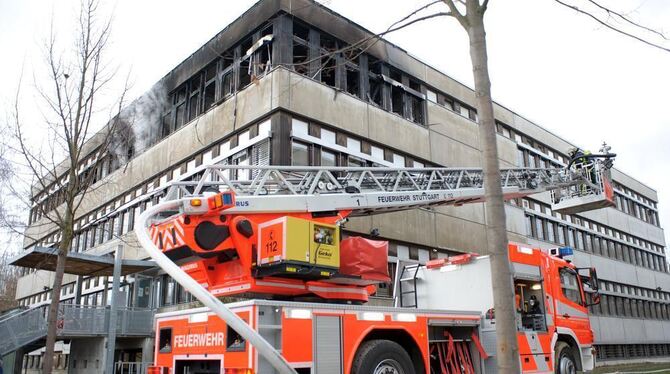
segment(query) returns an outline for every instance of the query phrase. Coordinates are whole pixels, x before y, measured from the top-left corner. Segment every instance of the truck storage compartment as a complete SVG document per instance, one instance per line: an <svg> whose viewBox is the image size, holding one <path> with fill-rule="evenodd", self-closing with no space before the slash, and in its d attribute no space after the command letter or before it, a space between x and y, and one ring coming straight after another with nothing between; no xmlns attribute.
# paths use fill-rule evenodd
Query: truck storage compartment
<svg viewBox="0 0 670 374"><path fill-rule="evenodd" d="M482 365L483 361L489 357L481 344L476 326L445 326L441 324L433 325L429 324L429 344L430 364L431 372L450 374L469 374L482 373L483 369Z"/></svg>
<svg viewBox="0 0 670 374"><path fill-rule="evenodd" d="M340 246L340 265L339 274L342 278L337 278L338 283L342 282L344 278L350 278L349 283L359 284L363 285L390 282L390 278L388 272L388 242L367 239L360 237L349 237L341 241Z"/></svg>

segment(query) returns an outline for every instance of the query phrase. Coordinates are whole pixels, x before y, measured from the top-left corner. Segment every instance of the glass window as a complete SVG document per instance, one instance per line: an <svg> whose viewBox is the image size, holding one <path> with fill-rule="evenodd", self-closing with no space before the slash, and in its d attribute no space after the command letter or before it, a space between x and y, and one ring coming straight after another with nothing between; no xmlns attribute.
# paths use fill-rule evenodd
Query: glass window
<svg viewBox="0 0 670 374"><path fill-rule="evenodd" d="M293 141L292 144L292 148L291 157L292 165L303 166L309 166L309 147L305 144Z"/></svg>
<svg viewBox="0 0 670 374"><path fill-rule="evenodd" d="M321 133L320 135L322 140L330 144L336 144L336 133L332 131L322 128L321 129ZM382 157L383 159L383 155L382 153Z"/></svg>
<svg viewBox="0 0 670 374"><path fill-rule="evenodd" d="M399 167L405 167L405 160L404 156L396 154L393 154L393 162L394 166Z"/></svg>
<svg viewBox="0 0 670 374"><path fill-rule="evenodd" d="M557 241L555 237L555 224L551 222L548 222L547 225L547 241L551 242L555 242Z"/></svg>
<svg viewBox="0 0 670 374"><path fill-rule="evenodd" d="M336 154L333 152L328 151L322 149L321 154L321 166L335 166L337 165L336 158Z"/></svg>
<svg viewBox="0 0 670 374"><path fill-rule="evenodd" d="M582 298L576 273L572 270L568 268L560 268L560 275L561 287L564 295L569 299L575 303L582 305Z"/></svg>
<svg viewBox="0 0 670 374"><path fill-rule="evenodd" d="M577 247L582 250L585 250L584 239L584 234L580 231L575 231L575 235L577 239Z"/></svg>
<svg viewBox="0 0 670 374"><path fill-rule="evenodd" d="M427 99L432 102L437 103L437 97L436 93L430 90L427 90L426 93Z"/></svg>
<svg viewBox="0 0 670 374"><path fill-rule="evenodd" d="M536 217L535 221L536 223L536 234L538 239L543 240L544 240L544 234L543 219Z"/></svg>
<svg viewBox="0 0 670 374"><path fill-rule="evenodd" d="M365 160L353 156L349 156L348 159L348 166L357 167L362 167L366 166Z"/></svg>

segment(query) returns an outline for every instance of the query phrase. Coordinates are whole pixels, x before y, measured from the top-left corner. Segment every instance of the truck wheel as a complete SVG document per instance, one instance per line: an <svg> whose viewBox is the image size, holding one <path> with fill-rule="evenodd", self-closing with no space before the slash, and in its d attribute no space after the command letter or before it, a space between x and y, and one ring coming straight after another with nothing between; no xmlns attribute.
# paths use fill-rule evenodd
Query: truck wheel
<svg viewBox="0 0 670 374"><path fill-rule="evenodd" d="M362 344L357 351L352 367L352 374L415 374L411 359L408 353L398 344L389 340L371 340Z"/></svg>
<svg viewBox="0 0 670 374"><path fill-rule="evenodd" d="M556 359L555 368L555 374L576 374L576 364L573 355L571 347L567 343L563 342L557 342L555 348L555 355Z"/></svg>

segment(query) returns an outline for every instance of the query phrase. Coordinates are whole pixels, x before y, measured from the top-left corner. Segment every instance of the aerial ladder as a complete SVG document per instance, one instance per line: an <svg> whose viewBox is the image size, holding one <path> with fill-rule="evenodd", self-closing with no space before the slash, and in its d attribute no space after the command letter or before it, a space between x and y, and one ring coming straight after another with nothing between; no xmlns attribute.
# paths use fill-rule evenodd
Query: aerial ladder
<svg viewBox="0 0 670 374"><path fill-rule="evenodd" d="M135 222L135 232L141 245L163 270L252 344L265 359L280 373L294 372L278 352L216 297L231 295L256 295L286 298L311 297L334 301L365 302L375 291L374 282L339 272L340 228L349 218L411 209L484 202L483 170L463 168L312 167L294 166L248 166L208 165L187 180L172 183L161 202L145 210ZM514 168L501 170L501 186L506 200L549 191L555 211L573 213L615 205L609 170L614 154L607 152L600 155L590 155L587 163L570 164L570 168Z"/></svg>

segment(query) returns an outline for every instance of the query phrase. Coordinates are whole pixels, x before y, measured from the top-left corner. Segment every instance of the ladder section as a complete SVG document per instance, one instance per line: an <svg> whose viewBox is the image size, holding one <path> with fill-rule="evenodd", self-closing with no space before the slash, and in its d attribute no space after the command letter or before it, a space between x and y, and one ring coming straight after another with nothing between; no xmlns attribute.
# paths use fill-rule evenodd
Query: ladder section
<svg viewBox="0 0 670 374"><path fill-rule="evenodd" d="M353 216L409 209L419 207L450 204L458 205L484 201L483 173L481 169L438 168L332 167L210 165L191 177L189 181L172 182L166 195L167 200L199 196L211 192L231 191L235 193L236 206L226 211L230 213L299 212L351 210ZM554 189L567 188L589 183L588 177L582 170L576 171L555 168L543 169L516 168L501 170L501 182L505 199L521 197ZM596 186L592 186L592 191L596 191Z"/></svg>
<svg viewBox="0 0 670 374"><path fill-rule="evenodd" d="M396 307L417 308L418 306L417 290L416 283L418 272L421 265L417 263L416 264L404 265L399 275L398 282L398 289Z"/></svg>

